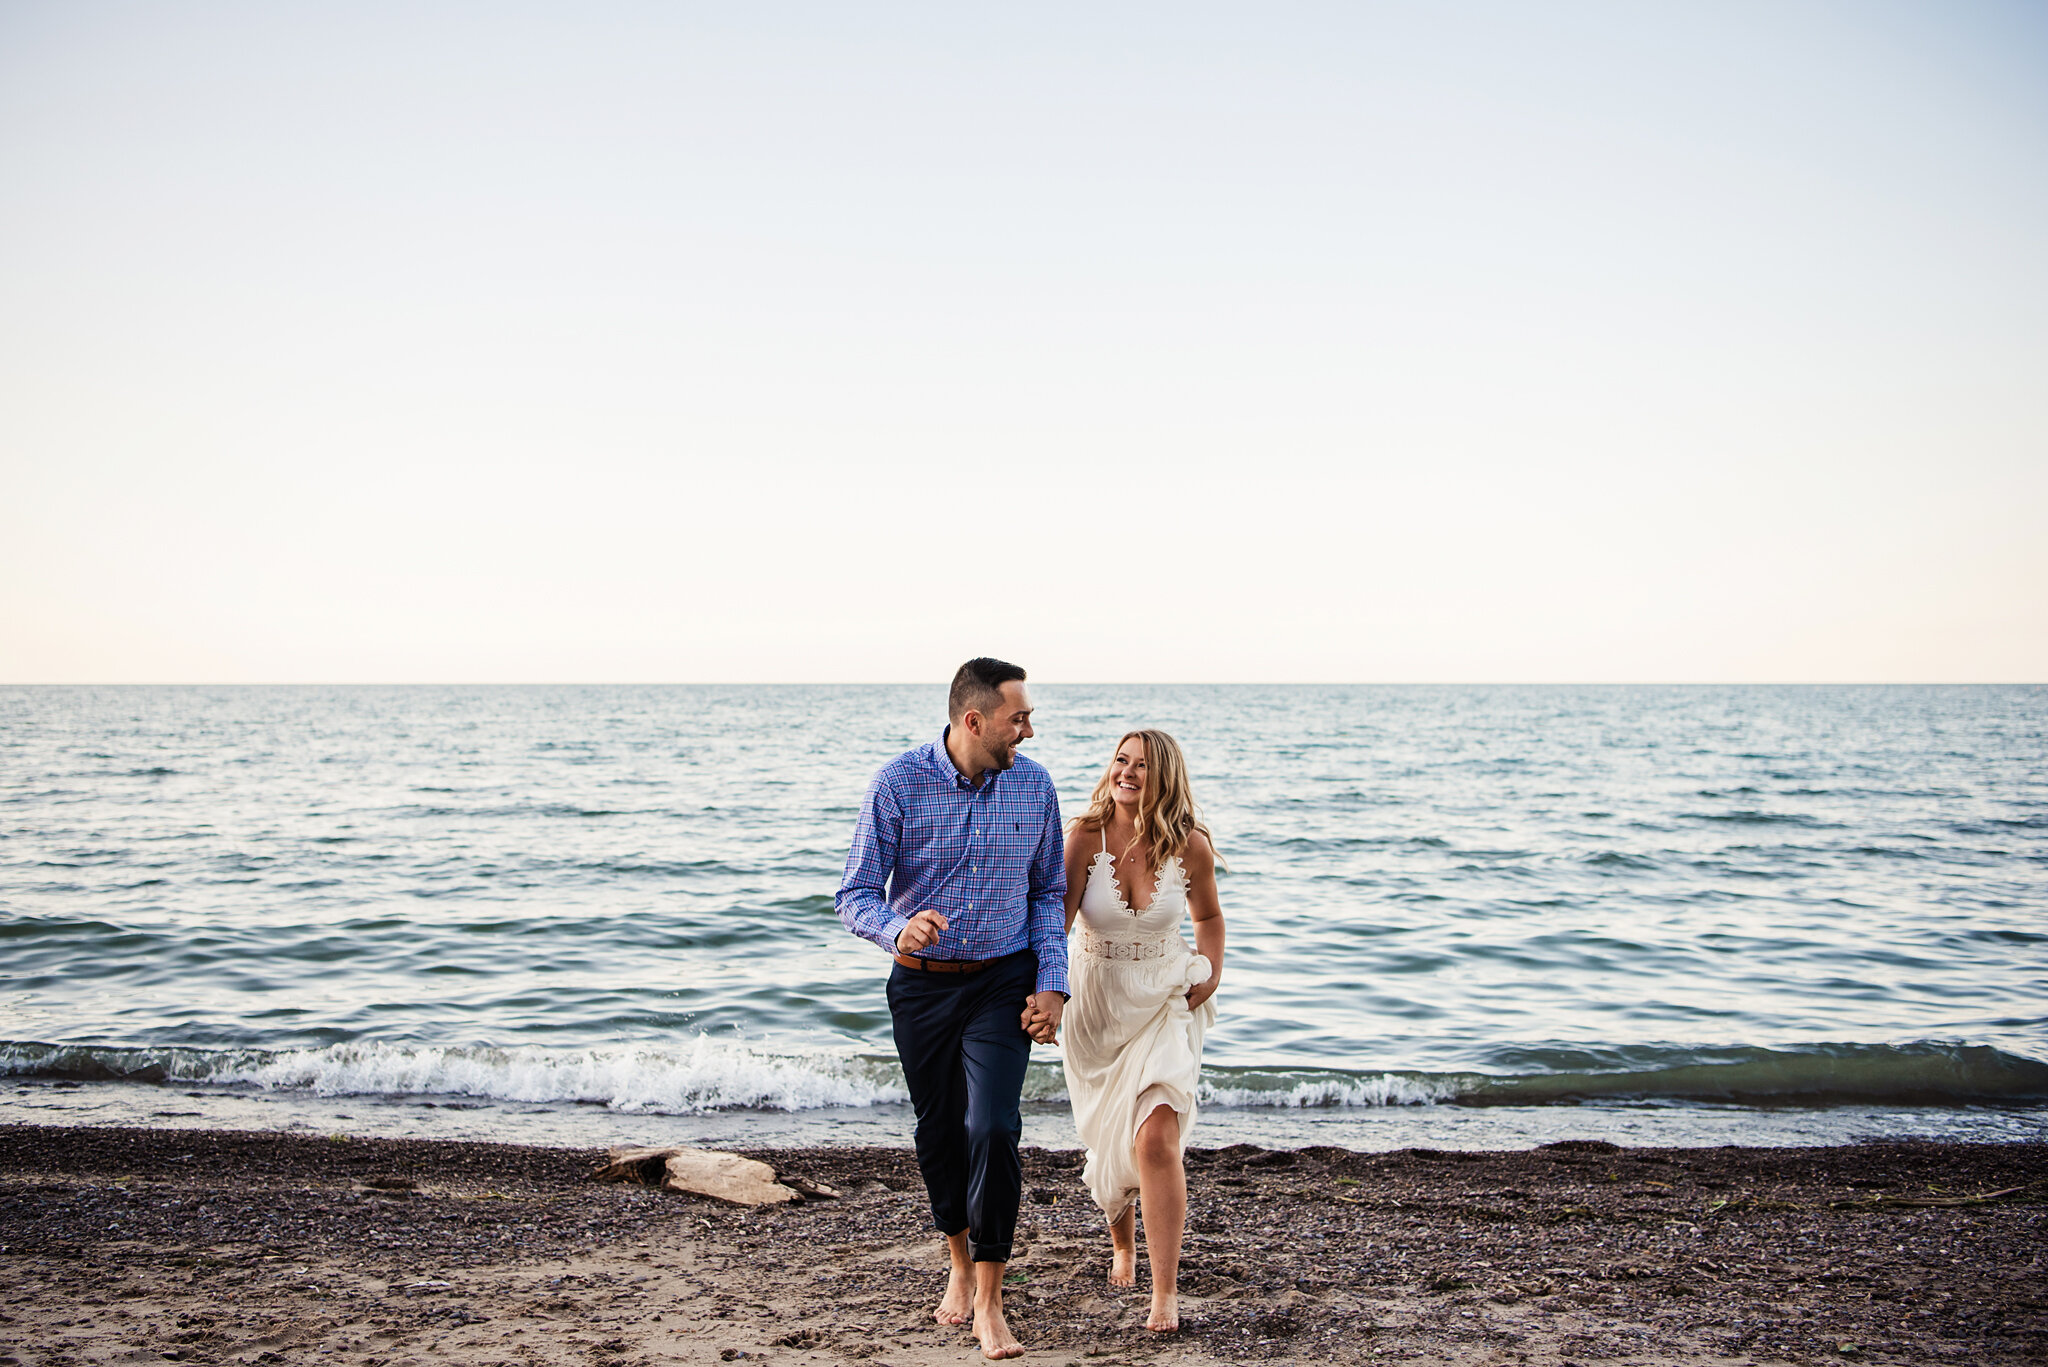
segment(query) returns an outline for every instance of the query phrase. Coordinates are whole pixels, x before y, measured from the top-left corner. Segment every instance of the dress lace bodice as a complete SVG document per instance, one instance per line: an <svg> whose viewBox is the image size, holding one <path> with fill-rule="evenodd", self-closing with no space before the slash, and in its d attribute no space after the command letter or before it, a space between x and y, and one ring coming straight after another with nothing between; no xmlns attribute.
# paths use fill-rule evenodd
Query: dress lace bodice
<svg viewBox="0 0 2048 1367"><path fill-rule="evenodd" d="M1158 871L1148 906L1141 911L1132 909L1118 880L1114 856L1105 849L1094 855L1079 908L1080 919L1088 931L1120 938L1156 938L1177 932L1186 907L1186 876L1178 856L1170 857Z"/></svg>
<svg viewBox="0 0 2048 1367"><path fill-rule="evenodd" d="M1116 876L1115 858L1104 847L1092 860L1078 910L1079 950L1084 955L1107 960L1140 961L1186 957L1190 952L1179 932L1187 907L1187 877L1179 856L1171 856L1158 870L1148 905L1142 910L1132 909Z"/></svg>

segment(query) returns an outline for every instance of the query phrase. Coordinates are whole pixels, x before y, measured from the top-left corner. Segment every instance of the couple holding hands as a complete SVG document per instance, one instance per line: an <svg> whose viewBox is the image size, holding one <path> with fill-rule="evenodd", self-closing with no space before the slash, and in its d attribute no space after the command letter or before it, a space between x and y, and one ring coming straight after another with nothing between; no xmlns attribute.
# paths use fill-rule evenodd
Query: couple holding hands
<svg viewBox="0 0 2048 1367"><path fill-rule="evenodd" d="M1032 1042L1060 1044L1076 1128L1088 1152L1082 1178L1109 1223L1111 1285L1135 1285L1137 1205L1143 1204L1152 1290L1148 1329L1178 1329L1176 1274L1187 1205L1182 1150L1195 1116L1200 1057L1222 961L1225 933L1215 886L1216 853L1195 808L1180 747L1164 731L1136 730L1124 734L1084 813L1063 832L1055 787L1044 768L1016 752L1033 731L1023 668L981 657L961 666L950 687L949 724L939 738L886 764L868 787L836 904L842 923L895 956L887 991L895 1040L916 1115L915 1148L937 1229L946 1237L952 1271L935 1320L972 1326L986 1358L1002 1360L1025 1352L1005 1323L1001 1292L1022 1193L1020 1093ZM1192 916L1195 951L1180 936L1182 916Z"/></svg>

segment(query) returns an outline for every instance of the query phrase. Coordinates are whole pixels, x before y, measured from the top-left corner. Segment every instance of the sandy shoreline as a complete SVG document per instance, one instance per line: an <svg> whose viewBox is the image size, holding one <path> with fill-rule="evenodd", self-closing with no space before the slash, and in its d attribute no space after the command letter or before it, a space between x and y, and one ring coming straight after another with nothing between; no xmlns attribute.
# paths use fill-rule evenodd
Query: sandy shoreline
<svg viewBox="0 0 2048 1367"><path fill-rule="evenodd" d="M1818 1149L1623 1149L1580 1143L1518 1153L1195 1150L1191 1155L1191 1226L1182 1282L1187 1330L1168 1341L1143 1331L1144 1288L1113 1293L1103 1284L1104 1242L1069 1152L1026 1151L1027 1198L1011 1288L1012 1323L1036 1361L1062 1364L1377 1361L1503 1364L1837 1361L2023 1363L2048 1357L2048 1146L1904 1144ZM944 1272L906 1149L761 1150L779 1170L838 1187L844 1198L752 1212L587 1178L601 1153L491 1145L198 1131L0 1127L0 1364L46 1367L108 1362L610 1365L747 1361L904 1367L980 1360L966 1334L928 1321Z"/></svg>

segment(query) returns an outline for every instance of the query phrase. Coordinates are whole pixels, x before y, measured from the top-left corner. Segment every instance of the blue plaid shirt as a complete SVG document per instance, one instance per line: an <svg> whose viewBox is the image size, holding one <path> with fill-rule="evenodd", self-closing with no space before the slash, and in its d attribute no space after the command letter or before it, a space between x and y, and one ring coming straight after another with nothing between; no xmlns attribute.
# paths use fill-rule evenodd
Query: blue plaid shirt
<svg viewBox="0 0 2048 1367"><path fill-rule="evenodd" d="M1030 948L1037 952L1037 990L1067 992L1067 946L1064 921L1065 878L1062 831L1056 790L1045 768L1019 755L1010 771L985 770L978 789L959 774L946 748L947 728L936 742L908 751L882 768L868 786L835 906L846 928L894 953L896 938L916 912L932 908L947 917L948 928L918 956L941 960L985 960Z"/></svg>

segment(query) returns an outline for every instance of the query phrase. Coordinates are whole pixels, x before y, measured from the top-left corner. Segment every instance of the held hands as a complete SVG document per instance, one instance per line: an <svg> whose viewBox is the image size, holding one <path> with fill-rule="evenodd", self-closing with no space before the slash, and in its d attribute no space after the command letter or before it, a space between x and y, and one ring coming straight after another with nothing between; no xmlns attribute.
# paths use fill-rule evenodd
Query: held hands
<svg viewBox="0 0 2048 1367"><path fill-rule="evenodd" d="M947 929L948 921L944 915L934 910L926 909L915 914L898 935L896 941L896 953L910 955L934 943L940 934Z"/></svg>
<svg viewBox="0 0 2048 1367"><path fill-rule="evenodd" d="M1056 991L1044 991L1027 998L1021 1020L1022 1029L1037 1043L1055 1045L1066 999L1064 995Z"/></svg>

